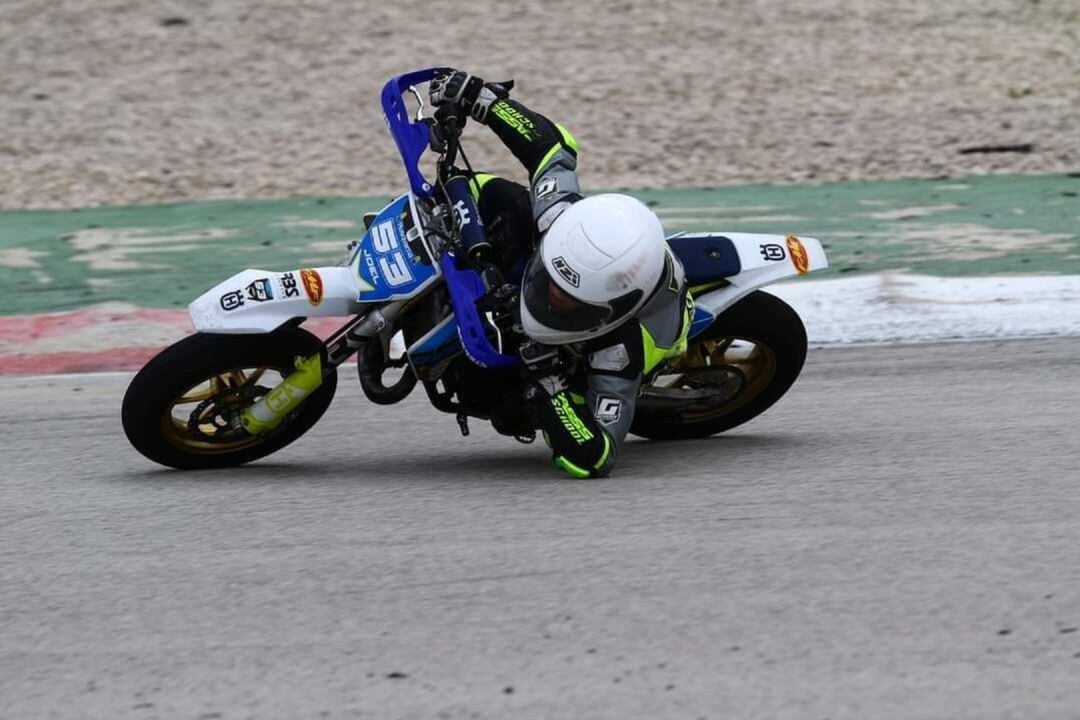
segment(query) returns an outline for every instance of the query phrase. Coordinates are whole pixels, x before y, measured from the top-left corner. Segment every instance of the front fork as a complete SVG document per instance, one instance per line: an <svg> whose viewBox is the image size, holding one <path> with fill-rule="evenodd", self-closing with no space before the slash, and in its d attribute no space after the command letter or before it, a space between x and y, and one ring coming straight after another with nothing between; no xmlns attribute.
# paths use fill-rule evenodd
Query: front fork
<svg viewBox="0 0 1080 720"><path fill-rule="evenodd" d="M239 422L247 432L253 435L265 434L273 430L292 412L322 385L323 378L355 353L363 343L376 336L390 326L400 313L406 303L400 301L390 303L367 314L356 318L333 335L319 352L307 357L298 356L295 361L295 369L265 395L242 412Z"/></svg>
<svg viewBox="0 0 1080 720"><path fill-rule="evenodd" d="M240 419L242 426L249 434L258 435L266 433L277 427L287 415L298 407L303 401L320 387L323 381L323 368L321 352L306 358L298 356L295 361L295 370L287 375L278 385L243 412ZM337 371L330 365L330 372Z"/></svg>

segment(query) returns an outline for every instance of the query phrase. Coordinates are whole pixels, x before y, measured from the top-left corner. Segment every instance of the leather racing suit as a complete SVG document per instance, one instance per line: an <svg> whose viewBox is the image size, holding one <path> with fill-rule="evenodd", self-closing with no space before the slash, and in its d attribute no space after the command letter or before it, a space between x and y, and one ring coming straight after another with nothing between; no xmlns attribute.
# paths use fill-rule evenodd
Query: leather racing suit
<svg viewBox="0 0 1080 720"><path fill-rule="evenodd" d="M685 353L692 309L682 264L668 249L662 277L639 313L607 334L569 347L578 360L566 388L544 398L539 404L541 426L556 465L577 478L608 475L631 426L642 381L665 360ZM513 280L519 281L526 262L559 213L582 197L576 170L579 145L565 128L514 100L505 98L494 101L483 120L529 172L529 187L483 173L474 174L471 184L497 265Z"/></svg>

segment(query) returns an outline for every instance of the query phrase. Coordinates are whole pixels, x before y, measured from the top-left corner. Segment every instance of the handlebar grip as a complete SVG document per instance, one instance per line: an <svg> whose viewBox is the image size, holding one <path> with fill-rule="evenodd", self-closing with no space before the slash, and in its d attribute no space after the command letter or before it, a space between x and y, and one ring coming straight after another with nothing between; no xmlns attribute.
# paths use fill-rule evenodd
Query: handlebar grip
<svg viewBox="0 0 1080 720"><path fill-rule="evenodd" d="M435 113L433 126L431 132L438 135L442 149L438 150L445 157L442 164L447 171L456 162L459 146L459 141L467 116L460 107L453 105L447 105L439 108Z"/></svg>
<svg viewBox="0 0 1080 720"><path fill-rule="evenodd" d="M464 127L467 121L468 115L460 105L452 104L439 106L434 115L435 122L444 127L454 129L459 133Z"/></svg>

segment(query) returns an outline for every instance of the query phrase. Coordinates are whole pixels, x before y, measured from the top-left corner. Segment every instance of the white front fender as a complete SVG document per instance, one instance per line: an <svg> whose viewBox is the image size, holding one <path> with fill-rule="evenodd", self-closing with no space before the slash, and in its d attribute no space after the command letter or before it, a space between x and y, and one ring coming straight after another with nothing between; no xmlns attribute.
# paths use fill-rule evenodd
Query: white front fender
<svg viewBox="0 0 1080 720"><path fill-rule="evenodd" d="M358 275L350 267L319 267L280 272L247 269L212 288L192 302L188 308L195 329L202 332L249 334L270 332L289 320L298 317L354 315L361 311L362 305L358 301Z"/></svg>

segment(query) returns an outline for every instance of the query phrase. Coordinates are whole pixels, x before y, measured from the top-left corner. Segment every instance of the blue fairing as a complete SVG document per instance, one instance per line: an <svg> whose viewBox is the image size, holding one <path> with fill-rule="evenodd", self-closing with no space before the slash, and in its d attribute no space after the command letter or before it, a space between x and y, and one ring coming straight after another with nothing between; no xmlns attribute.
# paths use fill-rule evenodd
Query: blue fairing
<svg viewBox="0 0 1080 720"><path fill-rule="evenodd" d="M348 264L358 277L361 287L357 300L363 302L379 302L409 298L419 293L443 275L454 312L453 321L448 327L455 329L462 348L473 362L483 367L508 367L520 364L520 358L513 354L500 354L486 336L490 329L482 320L474 303L487 292L483 281L474 270L456 268L453 254L446 251L437 262L432 262L433 254L417 220L412 196L402 195L379 212L358 244ZM429 350L436 350L441 358L449 350L444 331Z"/></svg>
<svg viewBox="0 0 1080 720"><path fill-rule="evenodd" d="M427 82L434 77L437 68L427 68L393 77L383 87L381 98L384 115L389 130L394 139L402 158L413 193L420 197L427 198L433 194L433 184L425 179L419 168L419 160L428 147L429 129L424 123L411 121L403 94L408 91L409 86Z"/></svg>
<svg viewBox="0 0 1080 720"><path fill-rule="evenodd" d="M458 269L455 264L455 259L449 252L440 257L440 262L450 294L459 336L467 356L476 364L482 367L495 368L509 367L521 364L520 356L499 353L487 337L488 327L484 324L476 307L476 301L485 294L486 290L483 281L477 273L470 269Z"/></svg>
<svg viewBox="0 0 1080 720"><path fill-rule="evenodd" d="M376 217L358 245L349 265L358 275L362 285L358 300L364 302L378 302L411 297L434 281L440 274L439 266L432 261L432 253L419 227L413 225L410 196L404 195L387 205Z"/></svg>
<svg viewBox="0 0 1080 720"><path fill-rule="evenodd" d="M459 353L462 349L458 334L455 318L452 314L407 349L408 357L415 368L430 367L443 360Z"/></svg>
<svg viewBox="0 0 1080 720"><path fill-rule="evenodd" d="M472 362L482 367L493 368L513 367L522 364L518 355L499 353L487 336L492 329L484 323L476 307L476 301L485 294L486 289L483 281L477 273L470 269L458 269L453 254L447 253L440 258L439 262L450 296L453 313L407 349L414 368L428 367L462 350Z"/></svg>
<svg viewBox="0 0 1080 720"><path fill-rule="evenodd" d="M712 324L716 317L710 312L698 306L695 306L688 337L692 339Z"/></svg>

